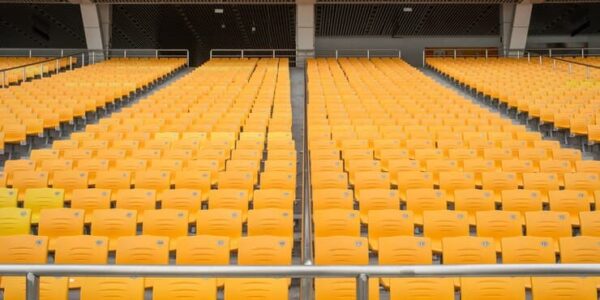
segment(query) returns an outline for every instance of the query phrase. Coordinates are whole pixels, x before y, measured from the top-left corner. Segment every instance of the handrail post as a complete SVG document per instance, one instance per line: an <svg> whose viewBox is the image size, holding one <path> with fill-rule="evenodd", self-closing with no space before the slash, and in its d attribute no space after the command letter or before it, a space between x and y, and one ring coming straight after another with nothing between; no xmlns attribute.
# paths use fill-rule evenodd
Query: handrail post
<svg viewBox="0 0 600 300"><path fill-rule="evenodd" d="M549 53L549 57L552 57L553 53L552 54L552 49L550 49L552 48L548 49Z"/></svg>
<svg viewBox="0 0 600 300"><path fill-rule="evenodd" d="M360 274L356 279L356 299L359 300L368 300L369 298L369 286L368 282L369 280L369 276L365 274Z"/></svg>
<svg viewBox="0 0 600 300"><path fill-rule="evenodd" d="M124 50L123 57L126 58L127 58L127 50Z"/></svg>
<svg viewBox="0 0 600 300"><path fill-rule="evenodd" d="M60 52L60 56L63 57L64 55L64 49L61 49Z"/></svg>
<svg viewBox="0 0 600 300"><path fill-rule="evenodd" d="M23 77L23 82L26 82L27 78L26 71L26 67L23 67L23 75L22 73Z"/></svg>
<svg viewBox="0 0 600 300"><path fill-rule="evenodd" d="M453 52L453 57L456 61L457 55L457 49L454 49Z"/></svg>
<svg viewBox="0 0 600 300"><path fill-rule="evenodd" d="M31 48L28 52L29 58L33 57L32 56L32 50Z"/></svg>
<svg viewBox="0 0 600 300"><path fill-rule="evenodd" d="M73 68L72 58L74 57L70 56L69 57L69 69L72 70Z"/></svg>
<svg viewBox="0 0 600 300"><path fill-rule="evenodd" d="M422 64L425 69L426 66L426 52L425 48L422 52Z"/></svg>
<svg viewBox="0 0 600 300"><path fill-rule="evenodd" d="M82 67L85 66L85 55L83 52L81 56L82 56L82 61L81 65Z"/></svg>
<svg viewBox="0 0 600 300"><path fill-rule="evenodd" d="M26 278L26 299L29 300L39 300L39 276L36 275L32 273L27 273Z"/></svg>
<svg viewBox="0 0 600 300"><path fill-rule="evenodd" d="M184 49L186 50L186 61L187 67L190 67L190 58L189 51L188 49Z"/></svg>
<svg viewBox="0 0 600 300"><path fill-rule="evenodd" d="M543 60L541 54L539 57L539 64L542 65L543 64Z"/></svg>
<svg viewBox="0 0 600 300"><path fill-rule="evenodd" d="M581 57L584 58L585 58L585 48L582 48L581 51Z"/></svg>
<svg viewBox="0 0 600 300"><path fill-rule="evenodd" d="M157 48L155 51L155 58L158 58L159 52Z"/></svg>
<svg viewBox="0 0 600 300"><path fill-rule="evenodd" d="M370 51L371 50L367 49L367 59L370 60Z"/></svg>
<svg viewBox="0 0 600 300"><path fill-rule="evenodd" d="M243 60L244 56L244 51L242 48L241 53L241 57Z"/></svg>
<svg viewBox="0 0 600 300"><path fill-rule="evenodd" d="M572 65L570 62L569 65L568 63L569 73L572 73Z"/></svg>
<svg viewBox="0 0 600 300"><path fill-rule="evenodd" d="M211 49L209 53L209 59L211 59L212 61L213 57L213 49Z"/></svg>
<svg viewBox="0 0 600 300"><path fill-rule="evenodd" d="M276 56L276 51L274 48L272 51L272 58L275 58Z"/></svg>
<svg viewBox="0 0 600 300"><path fill-rule="evenodd" d="M95 53L93 50L91 53L91 64L94 64L95 62Z"/></svg>
<svg viewBox="0 0 600 300"><path fill-rule="evenodd" d="M56 70L55 73L58 74L60 70L60 68L59 59L56 59L55 62L55 66Z"/></svg>
<svg viewBox="0 0 600 300"><path fill-rule="evenodd" d="M527 53L528 61L529 62L531 62L531 57L529 52Z"/></svg>
<svg viewBox="0 0 600 300"><path fill-rule="evenodd" d="M487 61L488 58L488 50L486 47L485 52L485 57Z"/></svg>
<svg viewBox="0 0 600 300"><path fill-rule="evenodd" d="M339 57L339 54L337 48L335 51L335 55L336 61Z"/></svg>
<svg viewBox="0 0 600 300"><path fill-rule="evenodd" d="M401 59L402 59L402 54L401 50L398 50L398 58Z"/></svg>

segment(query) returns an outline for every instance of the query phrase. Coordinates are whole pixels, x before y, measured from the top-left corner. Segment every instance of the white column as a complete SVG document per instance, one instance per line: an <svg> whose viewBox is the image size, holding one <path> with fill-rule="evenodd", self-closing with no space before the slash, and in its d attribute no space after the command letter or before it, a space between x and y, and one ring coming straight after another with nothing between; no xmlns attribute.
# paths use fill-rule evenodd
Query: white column
<svg viewBox="0 0 600 300"><path fill-rule="evenodd" d="M525 0L519 4L503 4L502 9L502 27L503 49L510 54L510 50L520 50L525 48L527 40L533 4L529 1Z"/></svg>
<svg viewBox="0 0 600 300"><path fill-rule="evenodd" d="M97 5L93 4L85 4L81 3L80 6L82 18L86 40L87 48L90 49L103 49L103 43L102 38L103 36L101 32L99 11Z"/></svg>
<svg viewBox="0 0 600 300"><path fill-rule="evenodd" d="M297 8L296 29L296 48L300 53L302 55L306 55L306 57L313 57L315 49L315 20L314 16L315 12L314 1L307 0L303 1L297 1L296 10ZM296 65L300 67L304 66L305 57L298 57L296 60Z"/></svg>

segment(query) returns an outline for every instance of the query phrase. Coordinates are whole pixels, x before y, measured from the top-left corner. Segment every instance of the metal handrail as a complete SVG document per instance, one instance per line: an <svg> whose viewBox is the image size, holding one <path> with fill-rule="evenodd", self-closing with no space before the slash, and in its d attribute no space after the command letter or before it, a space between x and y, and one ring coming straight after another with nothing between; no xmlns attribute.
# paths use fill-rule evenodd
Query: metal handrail
<svg viewBox="0 0 600 300"><path fill-rule="evenodd" d="M27 300L39 300L39 276L84 276L143 277L182 277L237 278L306 278L329 277L356 278L357 282L356 286L357 300L368 300L368 281L370 277L406 278L417 277L493 277L518 276L522 277L537 276L600 276L600 264L533 264L457 265L409 265L387 266L376 265L360 266L230 266L137 265L6 265L0 265L0 274L11 276L26 276L27 281L26 289Z"/></svg>
<svg viewBox="0 0 600 300"><path fill-rule="evenodd" d="M4 88L10 86L10 82L7 82L7 73L16 70L22 69L22 82L26 82L28 78L27 73L27 69L40 65L40 72L39 74L40 78L44 78L44 66L50 64L55 63L55 71L56 73L60 72L60 61L65 59L69 59L68 65L68 69L71 70L73 69L73 58L78 58L81 54L81 66L85 65L84 64L84 52L79 52L67 56L63 56L49 59L38 62L17 66L4 69L0 70L1 79L0 88Z"/></svg>
<svg viewBox="0 0 600 300"><path fill-rule="evenodd" d="M400 49L342 49L320 50L285 49L210 49L210 58L272 58L285 57L289 58L308 57L368 57L395 57L402 58L402 53ZM255 53L259 51L259 55ZM323 55L319 54L321 53L326 53ZM355 54L348 54L349 52Z"/></svg>

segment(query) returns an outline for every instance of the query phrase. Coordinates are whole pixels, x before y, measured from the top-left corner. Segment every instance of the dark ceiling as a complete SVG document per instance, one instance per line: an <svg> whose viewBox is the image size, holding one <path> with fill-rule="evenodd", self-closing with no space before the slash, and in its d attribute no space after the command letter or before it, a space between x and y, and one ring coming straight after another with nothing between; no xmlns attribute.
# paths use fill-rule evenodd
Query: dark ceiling
<svg viewBox="0 0 600 300"><path fill-rule="evenodd" d="M371 35L394 36L486 35L497 35L499 24L499 5L475 4L414 4L410 5L386 4L318 4L316 8L316 36L348 36ZM413 12L404 12L404 8L411 8Z"/></svg>
<svg viewBox="0 0 600 300"><path fill-rule="evenodd" d="M544 4L534 5L533 8L529 34L536 35L565 35L588 34L596 34L600 33L600 3L579 3L577 4Z"/></svg>
<svg viewBox="0 0 600 300"><path fill-rule="evenodd" d="M223 49L254 48L270 49L274 48L283 49L295 49L295 5L118 5L114 5L113 10L113 33L112 48L130 48L134 47L149 48L188 48L198 57L207 58L210 49L219 48ZM216 8L223 9L223 13L215 13Z"/></svg>
<svg viewBox="0 0 600 300"><path fill-rule="evenodd" d="M0 4L0 47L22 48L84 48L86 44L80 9L78 5L51 5L45 4L35 5L29 4L25 5L19 4Z"/></svg>

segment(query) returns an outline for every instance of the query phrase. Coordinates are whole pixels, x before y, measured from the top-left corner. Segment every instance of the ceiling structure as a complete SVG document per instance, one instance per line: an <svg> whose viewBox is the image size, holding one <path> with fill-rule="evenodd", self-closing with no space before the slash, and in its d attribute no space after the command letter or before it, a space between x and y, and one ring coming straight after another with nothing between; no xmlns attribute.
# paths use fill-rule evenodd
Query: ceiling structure
<svg viewBox="0 0 600 300"><path fill-rule="evenodd" d="M600 34L600 3L579 3L575 4L544 4L534 5L533 8L529 33L531 35L565 35L596 34Z"/></svg>
<svg viewBox="0 0 600 300"><path fill-rule="evenodd" d="M403 0L399 1L391 0L0 0L0 3L19 3L23 4L32 3L79 3L83 2L101 4L280 4L311 3L315 2L321 4L415 4L456 4L460 3L467 4L490 4L513 3L519 3L524 0ZM598 3L598 0L536 0L536 3Z"/></svg>

